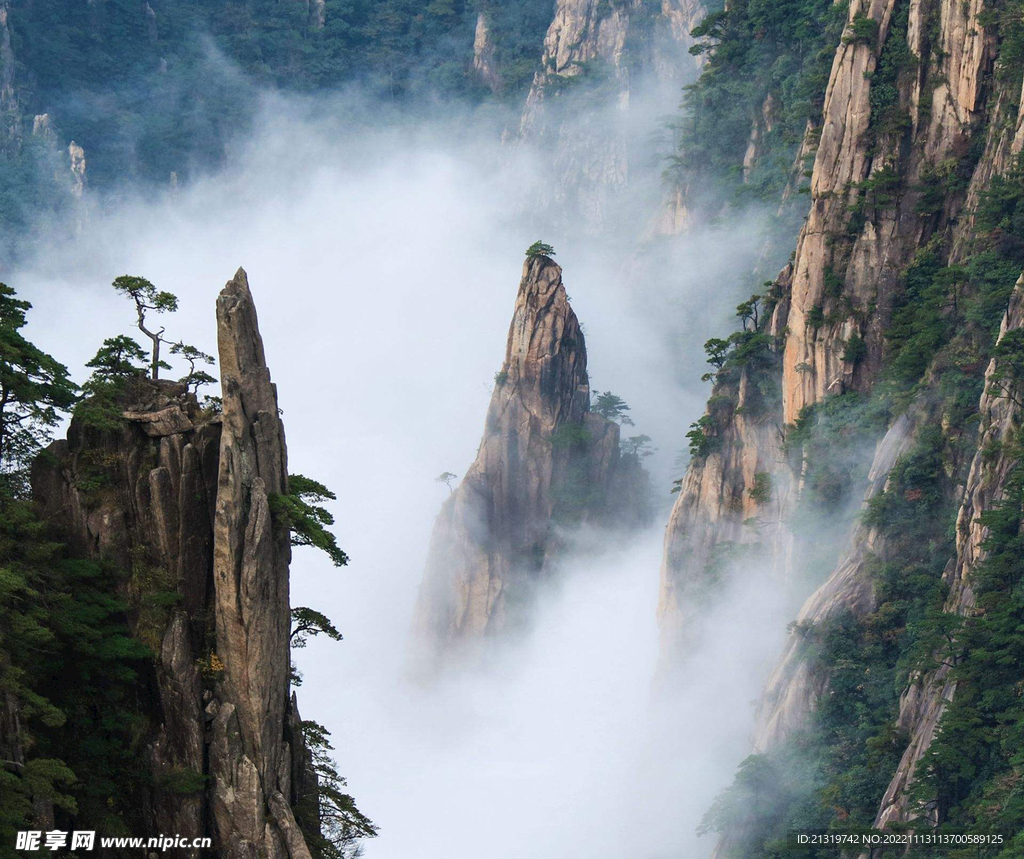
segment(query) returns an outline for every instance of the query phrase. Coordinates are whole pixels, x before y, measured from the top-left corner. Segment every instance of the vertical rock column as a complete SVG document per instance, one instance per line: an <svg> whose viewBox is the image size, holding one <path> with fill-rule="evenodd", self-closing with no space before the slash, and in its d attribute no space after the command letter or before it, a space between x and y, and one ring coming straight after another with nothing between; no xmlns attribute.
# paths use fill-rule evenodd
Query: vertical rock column
<svg viewBox="0 0 1024 859"><path fill-rule="evenodd" d="M587 522L629 527L632 523L630 505L639 498L645 476L638 462L626 464L620 454L618 425L591 411L586 348L580 325L564 291L561 268L547 256L534 256L525 263L508 336L504 363L497 376L477 457L460 485L444 504L434 527L415 625L427 642L447 643L502 631L520 618L536 583L549 574L561 544L559 530Z"/></svg>
<svg viewBox="0 0 1024 859"><path fill-rule="evenodd" d="M211 773L214 778L213 811L221 848L227 857L289 857L303 859L310 856L287 799L290 794L291 753L285 739L288 692L289 580L290 542L287 528L274 526L270 504L271 496L287 492L286 447L277 405L276 389L271 381L245 272L240 269L220 294L217 303L218 338L223 396L223 421L214 527L214 572L217 651L225 670L219 689L221 700L212 702Z"/></svg>

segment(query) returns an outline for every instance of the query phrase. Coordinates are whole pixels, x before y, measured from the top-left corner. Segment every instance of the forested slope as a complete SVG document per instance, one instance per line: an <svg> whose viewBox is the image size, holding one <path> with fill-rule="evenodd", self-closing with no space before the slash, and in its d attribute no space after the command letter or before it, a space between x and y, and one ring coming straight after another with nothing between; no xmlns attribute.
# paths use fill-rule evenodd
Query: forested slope
<svg viewBox="0 0 1024 859"><path fill-rule="evenodd" d="M692 205L705 205L698 165L710 162L727 190L712 205L740 210L753 196L805 216L790 263L765 290L740 307L741 331L707 344L714 388L707 412L690 430L692 457L666 536L661 609L667 661L685 674L685 644L723 578L758 574L795 594L824 581L795 618L789 644L760 703L754 751L705 819L706 829L722 834L718 856L774 856L790 828L841 828L869 824L1021 828L1018 680L1011 669L1022 645L1017 544L1022 510L1016 487L1020 391L1019 298L1013 289L1024 267L1024 191L1020 110L1024 38L1020 4L897 3L738 5L704 20L708 68L687 96L675 176Z"/></svg>

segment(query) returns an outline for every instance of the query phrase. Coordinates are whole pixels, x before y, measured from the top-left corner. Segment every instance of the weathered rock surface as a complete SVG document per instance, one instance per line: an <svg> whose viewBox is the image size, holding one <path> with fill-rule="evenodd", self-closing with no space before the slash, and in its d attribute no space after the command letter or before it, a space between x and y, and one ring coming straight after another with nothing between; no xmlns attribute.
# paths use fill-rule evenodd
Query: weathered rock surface
<svg viewBox="0 0 1024 859"><path fill-rule="evenodd" d="M754 752L763 753L776 746L804 724L815 703L826 690L826 682L816 676L807 655L807 642L799 632L794 632L768 682L759 705L753 743ZM821 623L837 612L850 611L857 615L868 614L875 606L873 587L865 567L871 556L881 556L883 548L877 530L858 524L854 529L847 549L832 575L805 603L797 616L797 627ZM877 446L868 477L864 503L886 489L889 473L900 456L908 449L913 439L913 421L903 415L892 426Z"/></svg>
<svg viewBox="0 0 1024 859"><path fill-rule="evenodd" d="M899 5L895 0L856 0L850 4L847 32L836 48L822 113L809 124L801 156L814 152L809 209L791 265L776 284L782 294L767 332L785 339L781 359L781 405L756 428L748 412L712 402L717 450L689 466L666 533L660 612L667 661L678 660L679 645L699 622L702 599L723 545L758 546L758 568L782 583L792 580L801 563L799 544L786 526L806 489L802 464L788 462L781 445L786 431L811 407L833 394L870 391L880 376L892 308L904 288L903 273L921 247L935 248L946 264L958 264L971 252L975 206L994 176L1008 170L1024 146L1020 91L1010 92L992 72L997 46L995 30L979 15L980 2ZM805 721L827 688L810 663L798 632L789 641L759 707L753 748L765 752L786 741ZM868 555L885 556L885 542L869 528L855 527L829 578L805 603L798 620L813 624L842 611L861 616L874 608L872 585L865 569ZM915 765L931 739L944 703L956 693L940 671L904 693L898 726L912 738L878 815L879 826L906 819L904 795ZM976 464L964 489L965 469L958 464L954 493L965 492L956 557L946 570L951 583L969 579L981 537L972 523L998 489L1001 478ZM913 57L895 81L897 106L907 123L894 130L876 124L872 117L872 89L880 55L891 30L895 39L905 38ZM879 441L864 497L883 490L889 469L920 427L939 420L925 397ZM764 515L747 495L753 473L768 471L774 490L768 518L776 522L774 535L755 537L742 524L753 515ZM931 169L943 163L965 165L962 185L946 194L934 212L920 207ZM768 104L752 121L747 167L758 159L758 144L773 118ZM1005 432L1009 417L998 413L1007 406L982 399L991 433ZM683 214L666 220L664 232L684 228L692 213L682 192L677 207ZM858 38L853 21L867 17L877 24L877 38ZM948 608L962 612L970 600L968 585L952 592ZM1006 325L1019 325L1019 293L1014 299ZM739 402L740 391L726 391L733 401ZM862 339L864 350L847 346Z"/></svg>
<svg viewBox="0 0 1024 859"><path fill-rule="evenodd" d="M638 133L636 117L651 112L652 98L665 111L675 106L679 88L695 76L699 65L687 51L693 42L689 34L705 12L700 0L663 0L656 8L644 0L609 3L598 0L557 0L554 17L546 33L540 71L535 74L520 123L520 137L538 143L549 155L556 178L549 203L564 208L568 217L582 217L588 228L599 231L625 202L623 195L629 184L651 180L642 176L652 154L643 146L650 126ZM647 107L636 111L642 98L648 101Z"/></svg>
<svg viewBox="0 0 1024 859"><path fill-rule="evenodd" d="M502 85L502 81L495 58L495 49L491 37L490 28L486 12L481 9L478 14L474 36L473 55L473 67L480 76L481 80L494 92L500 92Z"/></svg>
<svg viewBox="0 0 1024 859"><path fill-rule="evenodd" d="M100 429L73 418L66 440L57 441L32 466L32 488L43 515L77 556L106 559L131 573L122 595L130 607L131 628L157 655L153 668L150 735L145 740L154 786L138 803L148 832L214 837L221 856L309 857L291 811L300 794L315 790L315 776L301 738L294 698L289 700L288 532L272 525L267 498L287 489L284 437L245 274L241 269L217 301L223 415L206 414L183 384L139 381L116 429ZM182 769L211 777L212 787L194 795L160 789L163 776ZM179 598L168 608L154 607L147 594L171 591Z"/></svg>
<svg viewBox="0 0 1024 859"><path fill-rule="evenodd" d="M550 573L561 542L559 524L570 527L586 522L626 522L639 515L644 476L638 462L619 453L619 425L589 411L590 395L584 337L564 290L560 267L547 257L539 256L526 260L508 337L505 359L496 381L477 458L456 490L444 504L435 525L416 617L416 630L430 641L446 642L496 632L507 626L535 584Z"/></svg>
<svg viewBox="0 0 1024 859"><path fill-rule="evenodd" d="M223 412L214 525L213 566L217 652L225 667L221 693L224 703L207 708L213 713L211 772L214 778L213 809L225 855L245 857L253 851L270 856L309 856L285 797L290 794L291 756L284 737L289 696L289 579L290 541L287 529L275 527L270 510L270 496L287 492L286 446L274 388L268 371L254 305L245 273L241 268L216 301Z"/></svg>
<svg viewBox="0 0 1024 859"><path fill-rule="evenodd" d="M980 86L993 65L994 47L991 33L977 23L969 4L939 3L939 45L927 44L928 8L911 3L907 39L912 51L929 58L929 72L901 81L899 103L907 108L912 122L912 146L906 146L897 135L869 133L871 80L894 13L895 0L863 0L849 4L850 28L855 16L866 16L878 23L878 38L872 42L846 37L837 48L826 96L811 183L812 208L799 238L795 260L783 371L783 420L791 424L805 407L829 394L868 388L880 369L883 338L892 299L899 289L898 275L933 231L940 232L964 206L964 197L951 197L938 225L920 217L915 208L919 199L921 170L946 158L973 133L981 133L989 91ZM858 184L892 169L906 181L894 205L864 207L864 224L848 239L851 212L864 192ZM866 359L856 364L846 359L846 343L854 334L863 338L868 348ZM841 298L826 291L826 281L833 277L842 279ZM921 94L933 88L930 110L922 110ZM981 164L976 180L989 168ZM847 304L854 311L836 312Z"/></svg>
<svg viewBox="0 0 1024 859"><path fill-rule="evenodd" d="M773 416L752 407L757 398L745 373L734 390L715 389L720 404L709 406L709 413L721 427L714 437L715 449L706 457L695 460L685 474L666 529L658 611L665 668L671 669L700 633L700 620L718 577L730 574L728 555L749 551L756 552L760 574L780 582L786 577L785 564L792 539L783 515L791 492L789 474L778 470L778 463L784 459L780 429ZM772 475L769 498L758 498L754 488L759 475Z"/></svg>
<svg viewBox="0 0 1024 859"><path fill-rule="evenodd" d="M719 423L720 450L705 462L695 462L687 473L667 531L660 615L669 642L695 611L686 594L702 586L711 552L724 541L750 541L737 526L751 506L741 502L737 487L749 483L751 469L765 467L779 487L777 519L785 522L802 493L801 481L778 452L783 431L797 420L803 410L829 395L870 389L878 375L890 310L903 285L899 275L920 248L934 235L949 243L951 263L960 259L973 222L970 211L993 174L1006 169L1024 141L1021 121L985 87L993 59L991 36L981 27L964 25L970 10L956 3L940 3L937 45L927 41L927 11L917 3L909 5L908 45L927 59L927 71L899 78L899 104L907 107L911 125L907 141L869 129L871 76L892 22L892 0L867 0L850 4L849 21L865 15L878 23L878 38L869 41L850 37L850 27L837 47L825 98L811 181L811 204L792 262L777 283L784 297L777 305L768 332L783 337L781 410L770 422L778 434L751 434L745 417L721 416ZM916 209L921 193L921 170L930 163L963 151L974 134L985 134L985 151L974 170L966 194L950 195L937 215L923 218ZM784 581L792 577L793 547L782 527L774 540L762 541L769 549L763 563ZM860 183L881 171L892 171L900 186L884 206L863 201ZM864 340L865 354L853 360L846 345L855 337ZM851 231L852 211L859 206L864 224ZM751 137L756 150L758 127L769 119L757 117ZM921 93L935 90L930 105L920 102ZM985 116L1005 116L1013 122L985 122Z"/></svg>

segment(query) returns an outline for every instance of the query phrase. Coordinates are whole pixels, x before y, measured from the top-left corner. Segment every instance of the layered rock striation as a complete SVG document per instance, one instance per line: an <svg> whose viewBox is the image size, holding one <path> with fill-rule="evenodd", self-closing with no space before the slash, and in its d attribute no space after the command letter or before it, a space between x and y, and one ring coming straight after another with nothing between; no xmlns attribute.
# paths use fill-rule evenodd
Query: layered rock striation
<svg viewBox="0 0 1024 859"><path fill-rule="evenodd" d="M596 0L558 0L553 18L545 36L540 70L536 73L525 104L519 128L520 138L535 142L549 152L555 178L550 202L564 209L567 217L581 220L594 232L609 227L630 203L629 188L639 186L647 193L656 188L657 176L648 170L653 157L648 144L654 115L674 108L680 87L696 76L697 62L687 52L693 42L689 33L704 14L704 5L696 0L665 0L656 6L641 0L613 3ZM639 215L646 222L653 213L647 209Z"/></svg>
<svg viewBox="0 0 1024 859"><path fill-rule="evenodd" d="M48 523L78 556L104 560L130 572L124 588L132 629L156 654L151 677L144 681L150 691L151 730L145 740L153 787L138 803L148 831L195 837L212 835L221 856L305 859L311 855L293 810L317 784L299 728L301 722L289 686L289 534L271 514L270 498L287 491L286 446L246 273L241 268L218 297L217 313L223 411L204 410L183 384L139 379L119 421L111 428L73 418L66 440L54 442L32 469L33 492ZM206 787L193 793L164 789L169 774L183 772L206 777ZM315 814L302 822L308 831L320 832Z"/></svg>
<svg viewBox="0 0 1024 859"><path fill-rule="evenodd" d="M667 663L683 662L688 632L700 623L703 596L714 589L722 547L755 546L758 552L757 571L782 589L800 581L808 560L798 518L814 497L808 456L794 440L835 402L885 402L877 383L890 380L894 313L920 299L908 277L923 259L963 279L965 297L986 286L969 268L981 249L996 255L1005 224L979 232L979 213L993 184L1015 174L1024 143L1020 82L998 59L1005 31L975 3L908 4L895 0L851 2L845 30L835 50L821 114L810 120L802 154L813 155L807 214L791 263L772 286L774 310L762 327L776 356L777 395L754 419L736 382L717 384L701 429L713 443L696 454L683 479L666 535L660 611ZM893 470L925 433L940 433L942 454L941 492L953 511L959 507L955 552L941 577L950 586L946 612L967 616L971 610L970 575L981 559L984 533L977 518L998 499L1010 464L1005 455L992 455L1017 421L1011 399L984 394L979 405L980 425L958 423L940 386L953 368L979 386L991 339L975 320L960 320L922 372L881 426L873 427L866 477L857 477L853 492L867 504L893 490ZM821 700L831 689L805 633L840 617L865 619L878 608L877 570L893 549L883 531L868 519L854 522L845 538L836 542L824 579L804 604L758 708L753 750L771 754L809 726ZM908 683L893 730L910 739L875 820L881 827L905 821L919 812L906 798L918 764L933 738L946 701L955 699L956 688L942 668ZM768 103L752 121L745 170L760 157L758 143L773 114ZM763 469L773 493L761 504L753 501L754 478ZM1020 325L1019 285L1003 323L1003 333ZM717 855L733 855L741 841L725 839ZM770 529L744 527L759 517L775 524Z"/></svg>
<svg viewBox="0 0 1024 859"><path fill-rule="evenodd" d="M591 411L585 339L564 290L561 268L545 255L526 260L507 341L505 359L497 376L477 456L464 478L443 506L435 524L416 616L417 631L429 641L442 644L495 633L522 619L521 610L537 584L550 575L570 531L585 523L629 526L645 519L646 476L635 457L620 452L618 424Z"/></svg>

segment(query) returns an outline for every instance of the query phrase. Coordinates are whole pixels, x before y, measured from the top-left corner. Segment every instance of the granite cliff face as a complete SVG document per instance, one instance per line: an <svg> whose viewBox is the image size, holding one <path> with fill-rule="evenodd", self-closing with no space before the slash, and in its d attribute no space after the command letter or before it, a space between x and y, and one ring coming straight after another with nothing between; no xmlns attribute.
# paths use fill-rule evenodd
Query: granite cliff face
<svg viewBox="0 0 1024 859"><path fill-rule="evenodd" d="M520 122L520 137L535 142L549 153L557 178L550 202L565 208L568 217L581 217L590 230L599 230L629 202L623 195L630 184L656 184L656 174L645 175L651 155L645 146L654 126L653 113L673 109L680 87L696 76L697 62L687 52L692 42L689 33L703 15L704 5L694 0L664 0L658 6L639 0L609 3L598 0L559 0L545 38L540 71L535 74Z"/></svg>
<svg viewBox="0 0 1024 859"><path fill-rule="evenodd" d="M904 290L900 277L916 253L934 237L953 263L963 257L973 224L972 209L991 176L1007 171L1024 142L1020 120L993 122L984 119L1012 117L1007 93L982 86L995 58L984 28L964 27L965 8L943 3L935 11L941 23L937 45L923 38L922 8L911 6L903 34L919 59L916 73L899 77L899 104L907 106L910 123L905 136L868 129L870 80L887 35L894 4L853 4L850 9L848 30L836 50L821 123L820 142L815 153L808 215L791 264L781 273L772 291L779 297L763 330L780 342L781 396L762 421L776 432L751 435L747 420L727 408L713 428L720 453L697 458L688 471L667 533L663 593L683 590L710 545L724 538L718 523L736 485L750 484L750 472L761 463L795 492L778 493L784 521L800 493L800 469L781 468L780 444L786 428L796 423L804 409L831 395L870 390L881 369L884 336L893 302ZM922 215L923 173L937 159L956 159L972 142L981 152L962 191L947 195L938 209ZM879 26L876 40L851 37L853 22L867 16ZM679 544L701 546L695 568L677 560ZM864 186L880 176L892 185L884 198ZM751 513L749 501L732 501L738 516ZM665 623L675 623L669 599L663 599ZM924 89L934 90L934 97L922 103L919 96ZM785 544L771 557L784 563ZM848 348L852 339L864 342L864 350Z"/></svg>
<svg viewBox="0 0 1024 859"><path fill-rule="evenodd" d="M200 408L194 396L178 383L140 381L116 428L96 428L75 417L64 441L56 441L32 469L33 492L47 521L78 556L105 560L131 572L124 588L132 629L157 654L151 678L151 730L145 742L154 788L139 800L147 831L195 837L211 834L222 856L311 857L293 809L316 784L299 729L300 720L289 690L289 534L271 516L268 498L287 491L286 447L246 274L241 269L220 294L217 309L223 412L216 415ZM169 774L185 772L208 777L207 787L196 793L163 788ZM316 817L302 821L309 831L320 831Z"/></svg>
<svg viewBox="0 0 1024 859"><path fill-rule="evenodd" d="M971 577L986 557L985 541L990 531L979 518L1002 499L1014 461L1009 456L992 456L991 451L1009 443L1020 425L1021 407L1017 396L1006 396L987 384L979 405L982 427L977 452L972 461L956 523L956 554L943 576L950 590L943 610L964 617L969 616L976 605ZM933 739L944 709L956 692L956 681L949 677L951 665L943 664L934 670L913 680L901 697L897 728L910 738L897 769L881 802L875 825L880 828L912 819L921 813L909 803L908 790L914 783L918 765ZM1018 282L1001 326L1000 339L1024 325L1024 280ZM991 380L1001 361L994 357L985 372L986 383ZM934 805L928 810L933 819L938 819Z"/></svg>
<svg viewBox="0 0 1024 859"><path fill-rule="evenodd" d="M761 381L777 380L776 392L752 412L748 402L755 371L747 366L716 386L700 430L708 438L687 469L666 533L660 609L666 664L684 665L685 643L699 626L703 605L722 569L721 556L756 551L756 571L778 588L791 588L805 571L807 534L799 534L801 505L813 502L813 477L807 452L797 440L831 404L875 396L892 360L893 314L918 300L909 281L924 258L962 278L969 296L978 251L1001 241L998 231L980 233L978 211L994 181L1013 173L1024 143L1020 82L999 69L1000 31L978 4L851 2L846 28L835 50L821 115L812 120L803 144L813 155L807 214L792 260L770 289L771 311L760 327L772 367L757 370ZM1004 440L1017 420L1010 399L983 394L979 408L981 432L955 422L939 382L952 366L981 385L982 362L965 358L987 338L965 322L951 334L960 343L923 364L919 384L874 432L866 477L855 476L851 493L869 502L893 490L894 469L926 433L939 429L943 446L942 492L951 505L960 507L955 552L943 576L951 588L945 611L966 616L971 610L970 575L979 560L984 534L976 518L998 498L1010 462L991 454L993 440ZM775 751L808 726L829 686L806 633L840 617L864 619L878 608L877 571L895 549L880 527L858 519L832 550L831 572L802 606L790 639L759 703L753 746L757 754ZM887 826L914 815L905 795L946 703L956 695L942 668L907 684L893 729L911 737L875 821ZM760 157L757 142L774 109L768 103L752 121L745 170ZM1019 286L1003 323L1003 332L1020 324ZM736 855L741 841L726 837L715 855ZM756 492L755 479L762 471L771 494ZM741 562L731 564L734 574L751 575Z"/></svg>
<svg viewBox="0 0 1024 859"><path fill-rule="evenodd" d="M533 256L526 261L509 332L504 363L497 376L477 457L459 485L442 507L434 529L416 616L417 632L429 641L444 643L496 633L521 620L533 586L551 574L570 531L584 523L631 525L644 519L646 478L636 457L620 452L618 424L591 412L586 350L582 331L566 295L559 266L546 256Z"/></svg>

